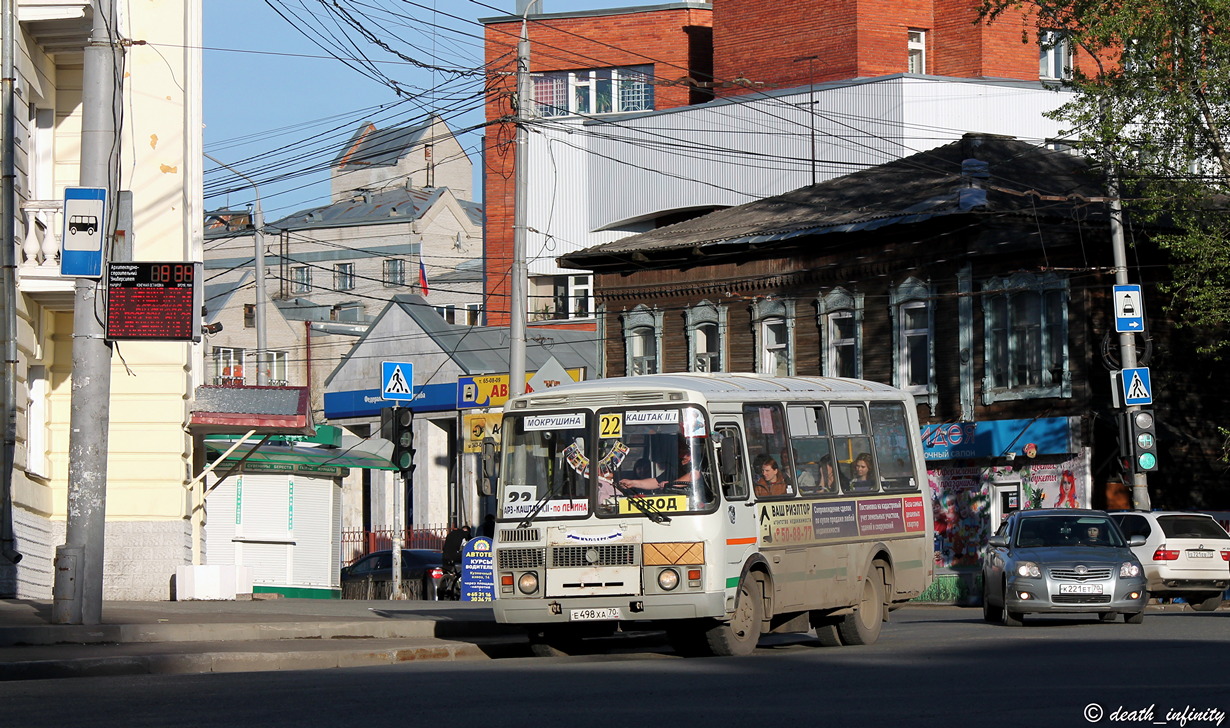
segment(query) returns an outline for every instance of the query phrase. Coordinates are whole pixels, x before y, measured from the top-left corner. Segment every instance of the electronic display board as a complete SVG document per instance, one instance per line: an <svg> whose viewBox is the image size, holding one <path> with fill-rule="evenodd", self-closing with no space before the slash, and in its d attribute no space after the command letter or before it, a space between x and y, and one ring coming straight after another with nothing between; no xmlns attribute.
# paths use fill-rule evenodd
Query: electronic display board
<svg viewBox="0 0 1230 728"><path fill-rule="evenodd" d="M192 262L113 262L108 267L106 340L142 340L199 341L200 335L202 298L200 280L201 264Z"/></svg>

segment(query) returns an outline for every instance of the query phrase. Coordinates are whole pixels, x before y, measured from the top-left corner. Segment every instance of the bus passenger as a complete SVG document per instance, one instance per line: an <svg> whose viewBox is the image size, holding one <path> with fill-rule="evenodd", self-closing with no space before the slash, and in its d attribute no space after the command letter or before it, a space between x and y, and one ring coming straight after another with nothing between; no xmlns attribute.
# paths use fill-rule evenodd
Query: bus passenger
<svg viewBox="0 0 1230 728"><path fill-rule="evenodd" d="M756 495L760 497L794 495L794 490L792 485L782 472L777 460L770 456L763 459L760 469L760 476L755 483L754 488Z"/></svg>
<svg viewBox="0 0 1230 728"><path fill-rule="evenodd" d="M851 492L869 492L878 490L871 453L864 452L857 455L853 463L853 474L847 490Z"/></svg>

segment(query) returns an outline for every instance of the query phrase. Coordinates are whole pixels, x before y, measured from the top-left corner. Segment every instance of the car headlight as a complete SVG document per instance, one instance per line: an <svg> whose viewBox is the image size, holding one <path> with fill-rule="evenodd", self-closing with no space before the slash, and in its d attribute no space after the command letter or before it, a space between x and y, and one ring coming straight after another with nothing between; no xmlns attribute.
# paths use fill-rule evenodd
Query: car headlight
<svg viewBox="0 0 1230 728"><path fill-rule="evenodd" d="M1140 576L1141 571L1140 566L1134 562L1128 561L1121 564L1119 571L1119 576L1124 578Z"/></svg>
<svg viewBox="0 0 1230 728"><path fill-rule="evenodd" d="M1018 564L1016 568L1017 574L1024 577L1038 578L1042 575L1040 569L1036 563L1027 561L1023 561Z"/></svg>
<svg viewBox="0 0 1230 728"><path fill-rule="evenodd" d="M668 569L659 572L657 579L659 587L665 591L670 591L676 588L679 583L679 573L674 569Z"/></svg>
<svg viewBox="0 0 1230 728"><path fill-rule="evenodd" d="M536 573L532 572L526 572L519 577L518 582L518 589L524 594L532 594L538 590L538 577Z"/></svg>

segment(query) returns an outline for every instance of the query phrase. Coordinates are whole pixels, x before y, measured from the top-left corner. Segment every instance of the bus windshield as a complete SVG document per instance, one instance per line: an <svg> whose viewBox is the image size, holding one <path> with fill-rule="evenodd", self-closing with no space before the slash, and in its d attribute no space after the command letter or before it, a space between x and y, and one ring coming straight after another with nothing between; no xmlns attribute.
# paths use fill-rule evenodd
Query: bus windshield
<svg viewBox="0 0 1230 728"><path fill-rule="evenodd" d="M508 416L504 425L499 499L501 517L526 519L565 517L644 515L657 520L661 514L705 510L716 504L707 425L702 411L694 407L603 411L595 415L586 411Z"/></svg>
<svg viewBox="0 0 1230 728"><path fill-rule="evenodd" d="M716 482L711 469L708 430L703 413L693 406L674 409L663 409L604 411L600 413L599 454L597 509L599 515L630 514L642 509L640 499L650 499L648 504L652 511L666 513L704 510L716 502L713 486Z"/></svg>
<svg viewBox="0 0 1230 728"><path fill-rule="evenodd" d="M591 445L590 415L586 411L508 417L504 427L499 501L501 514L506 518L530 518L537 516L585 515L589 512Z"/></svg>

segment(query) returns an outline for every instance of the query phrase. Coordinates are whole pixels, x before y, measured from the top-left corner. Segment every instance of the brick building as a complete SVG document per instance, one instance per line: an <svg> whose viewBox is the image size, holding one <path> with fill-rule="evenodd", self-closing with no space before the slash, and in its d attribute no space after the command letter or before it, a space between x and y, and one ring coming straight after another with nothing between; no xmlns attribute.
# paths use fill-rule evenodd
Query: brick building
<svg viewBox="0 0 1230 728"><path fill-rule="evenodd" d="M555 267L556 256L724 207L781 192L951 141L969 130L1033 138L1040 109L1034 98L1018 98L1067 73L1071 55L1061 36L1040 35L1035 21L1021 12L1007 12L991 25L978 22L978 3L967 0L917 0L853 3L819 0L771 3L749 0L718 0L575 12L530 14L527 25L534 89L529 191L531 210L527 248L531 321L563 325L592 323L592 277ZM519 16L485 18L486 62L490 73L485 117L491 125L485 143L486 287L489 321L507 323L514 210L514 126L508 120L514 113L516 46L523 25ZM961 127L935 130L896 147L886 141L906 131L865 129L893 116L911 100L856 102L846 122L819 115L815 99L803 100L820 85L902 77L987 80L1018 84L1009 93L982 92L981 106L953 113ZM719 187L748 172L732 150L775 158L785 172L770 176L755 170L732 199L700 192L688 199L643 179L628 187L613 171L632 165L687 178L685 182ZM711 135L698 143L680 132L680 117L658 113L685 108L711 108L714 98L749 102L794 88L796 97L782 101L811 114L772 110L760 118L695 122ZM644 162L637 154L649 145L696 144L696 157ZM633 194L654 197L660 206L610 213L605 199ZM867 134L872 154L828 149L830 137ZM782 120L774 134L794 134L798 138L766 150L761 127L765 118ZM642 123L635 138L625 138L626 123L647 113L662 121ZM798 167L796 158L843 161L826 169ZM620 137L627 148L594 149L603 136ZM903 123L928 124L907 108ZM939 87L932 93L937 104L948 100ZM567 157L571 149L585 147L580 157ZM1006 122L992 118L996 113L1016 117ZM727 155L731 164L711 164Z"/></svg>

